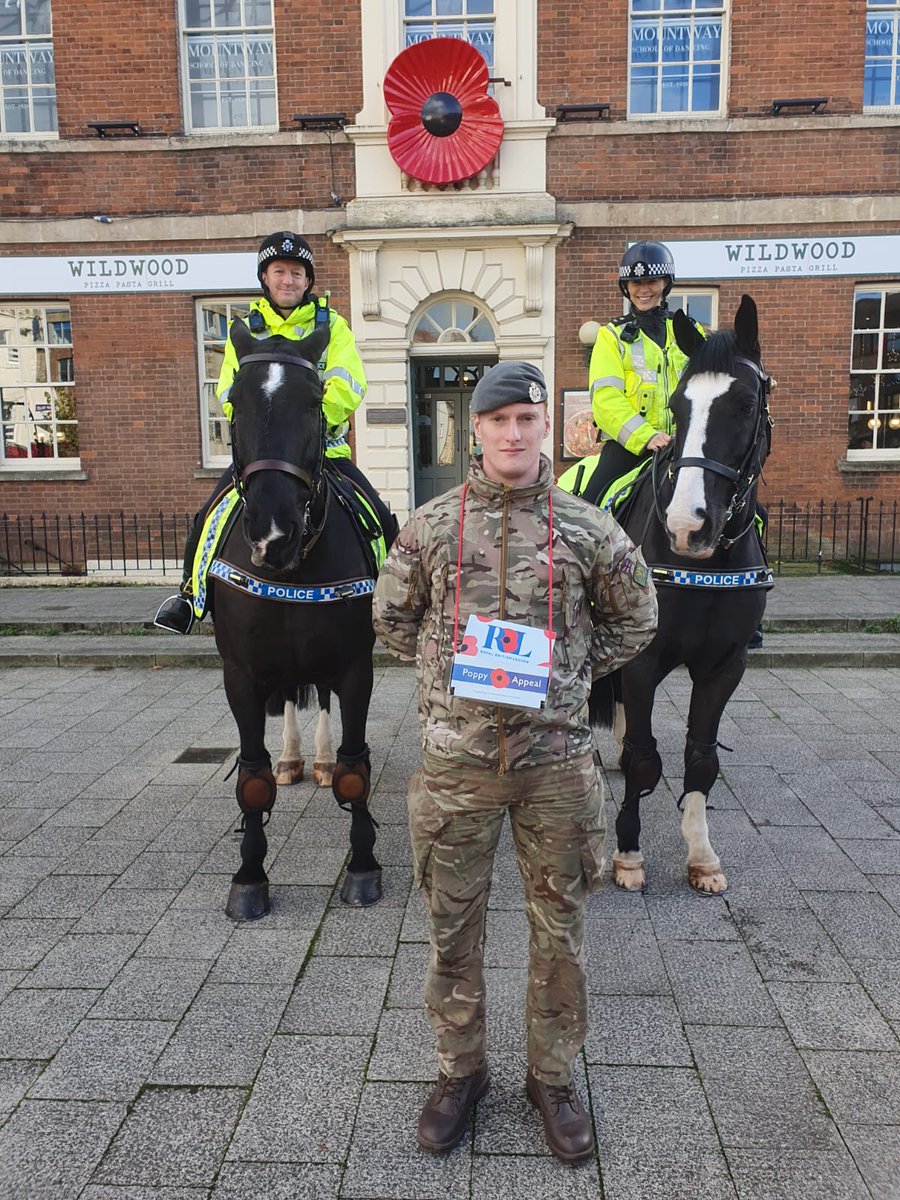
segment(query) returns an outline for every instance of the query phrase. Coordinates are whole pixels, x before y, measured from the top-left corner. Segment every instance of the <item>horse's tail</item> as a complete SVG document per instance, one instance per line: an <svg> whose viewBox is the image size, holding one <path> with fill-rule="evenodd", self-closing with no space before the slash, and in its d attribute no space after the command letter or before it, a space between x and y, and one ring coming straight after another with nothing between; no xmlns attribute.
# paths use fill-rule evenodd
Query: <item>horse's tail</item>
<svg viewBox="0 0 900 1200"><path fill-rule="evenodd" d="M305 708L309 701L313 685L299 684L292 687L277 689L268 696L266 702L266 711L269 716L281 715L284 711L285 703L290 701L299 709Z"/></svg>
<svg viewBox="0 0 900 1200"><path fill-rule="evenodd" d="M619 671L597 679L592 684L589 700L589 721L592 726L607 729L612 729L614 722L616 701L619 697L618 693Z"/></svg>

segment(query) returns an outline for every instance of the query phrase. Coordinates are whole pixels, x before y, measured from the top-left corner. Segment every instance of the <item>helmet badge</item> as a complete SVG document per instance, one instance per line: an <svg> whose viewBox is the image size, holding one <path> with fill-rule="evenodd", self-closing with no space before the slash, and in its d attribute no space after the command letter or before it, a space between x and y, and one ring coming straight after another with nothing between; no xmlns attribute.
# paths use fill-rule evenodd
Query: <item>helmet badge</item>
<svg viewBox="0 0 900 1200"><path fill-rule="evenodd" d="M644 262L638 262L634 268L634 274L640 277L645 273L646 268Z"/></svg>
<svg viewBox="0 0 900 1200"><path fill-rule="evenodd" d="M289 239L284 239L282 243L281 248L283 251L288 253L292 251L294 247L293 242Z"/></svg>

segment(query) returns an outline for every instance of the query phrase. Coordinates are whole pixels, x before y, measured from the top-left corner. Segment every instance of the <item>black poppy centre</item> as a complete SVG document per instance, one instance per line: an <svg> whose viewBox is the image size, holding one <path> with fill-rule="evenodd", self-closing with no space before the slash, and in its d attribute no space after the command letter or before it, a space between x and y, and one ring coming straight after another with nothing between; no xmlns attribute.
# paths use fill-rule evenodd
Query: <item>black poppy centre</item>
<svg viewBox="0 0 900 1200"><path fill-rule="evenodd" d="M421 120L426 130L435 137L447 137L457 130L462 120L462 107L458 99L454 95L444 92L436 92L427 99L421 108Z"/></svg>

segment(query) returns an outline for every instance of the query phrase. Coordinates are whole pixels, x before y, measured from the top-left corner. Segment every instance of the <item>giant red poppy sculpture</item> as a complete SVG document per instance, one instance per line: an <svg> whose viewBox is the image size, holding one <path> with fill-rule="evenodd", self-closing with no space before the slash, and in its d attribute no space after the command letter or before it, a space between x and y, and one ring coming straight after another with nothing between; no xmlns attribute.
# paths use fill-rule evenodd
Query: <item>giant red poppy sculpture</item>
<svg viewBox="0 0 900 1200"><path fill-rule="evenodd" d="M466 180L489 164L502 141L503 123L496 101L486 93L489 82L488 69L484 58L469 42L443 36L415 43L401 52L389 67L384 80L384 96L392 115L388 130L388 146L395 163L409 176L424 183L445 184Z"/></svg>

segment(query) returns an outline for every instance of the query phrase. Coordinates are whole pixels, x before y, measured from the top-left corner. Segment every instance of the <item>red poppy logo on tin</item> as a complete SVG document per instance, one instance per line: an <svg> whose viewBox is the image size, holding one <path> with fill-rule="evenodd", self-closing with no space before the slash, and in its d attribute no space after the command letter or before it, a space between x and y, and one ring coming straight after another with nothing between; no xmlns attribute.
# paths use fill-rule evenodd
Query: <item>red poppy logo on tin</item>
<svg viewBox="0 0 900 1200"><path fill-rule="evenodd" d="M470 43L457 38L440 37L418 42L406 48L394 60L384 78L384 96L392 115L388 130L388 146L393 159L406 174L424 183L445 184L464 180L476 174L491 161L502 140L503 124L496 101L486 93L489 82L488 67L482 55Z"/></svg>

